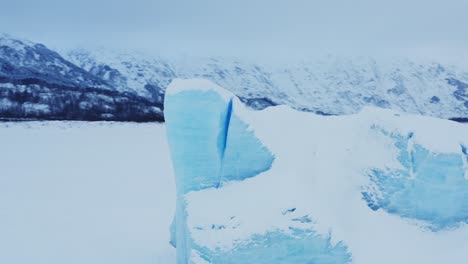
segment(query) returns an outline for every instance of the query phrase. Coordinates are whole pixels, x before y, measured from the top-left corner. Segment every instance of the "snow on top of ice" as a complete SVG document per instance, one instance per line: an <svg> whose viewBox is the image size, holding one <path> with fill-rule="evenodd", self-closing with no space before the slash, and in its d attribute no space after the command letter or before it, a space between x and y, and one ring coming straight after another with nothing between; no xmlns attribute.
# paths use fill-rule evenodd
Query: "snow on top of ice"
<svg viewBox="0 0 468 264"><path fill-rule="evenodd" d="M282 120L289 120L288 123L297 123L306 124L315 120L321 120L326 123L336 119L336 122L348 122L352 120L355 124L353 129L358 130L364 128L359 126L379 125L392 128L393 132L406 134L412 132L415 136L415 142L423 145L433 152L452 153L460 151L460 144L468 145L468 126L464 124L437 118L399 112L399 111L366 106L359 113L355 114L336 116L322 116L306 112L299 112L288 106L282 105L267 108L254 114L240 114L240 116L256 130L262 130L262 126L267 122L261 120L277 119ZM267 130L265 136L269 135Z"/></svg>
<svg viewBox="0 0 468 264"><path fill-rule="evenodd" d="M169 85L166 91L166 95L174 95L181 92L191 90L206 91L210 91L210 90L214 91L220 95L224 100L228 101L235 97L232 93L222 88L216 84L211 81L204 79L180 79L178 78L173 80Z"/></svg>
<svg viewBox="0 0 468 264"><path fill-rule="evenodd" d="M438 153L456 153L460 151L460 144L468 145L468 126L457 122L436 118L412 114L400 113L396 111L372 107L365 107L357 116L367 120L376 124L385 124L388 126L393 127L395 132L407 134L408 133L414 133L415 142L423 145L431 151Z"/></svg>

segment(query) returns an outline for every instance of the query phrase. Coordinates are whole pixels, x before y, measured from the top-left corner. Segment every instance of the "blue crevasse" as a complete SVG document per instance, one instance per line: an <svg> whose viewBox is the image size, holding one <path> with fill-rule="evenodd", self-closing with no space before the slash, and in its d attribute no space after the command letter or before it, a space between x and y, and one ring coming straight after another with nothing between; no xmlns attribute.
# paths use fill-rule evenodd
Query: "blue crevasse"
<svg viewBox="0 0 468 264"><path fill-rule="evenodd" d="M372 184L366 187L362 194L369 207L374 210L382 209L392 214L396 214L406 218L423 221L427 224L427 228L433 231L450 228L456 228L459 224L468 222L468 182L465 178L466 165L463 164L466 157L466 148L461 144L461 153L433 153L420 144L412 144L413 134L403 135L395 134L379 129L378 130L393 139L399 152L397 159L403 167L402 169L378 168L371 168L368 173Z"/></svg>
<svg viewBox="0 0 468 264"><path fill-rule="evenodd" d="M224 183L230 181L240 181L270 169L274 160L273 154L255 137L254 133L245 122L235 115L235 108L232 100L226 100L215 91L187 90L166 96L165 107L166 127L176 178L177 199L175 219L171 227L172 231L171 243L176 246L178 264L190 263L190 255L193 250L199 253L202 258L210 263L324 263L342 264L351 262L351 256L344 245L340 243L333 245L329 238L321 236L309 229L291 229L291 232L277 231L271 231L265 234L252 234L251 239L240 244L228 252L220 250L211 250L195 243L191 237L187 224L187 203L185 196L188 192L199 191L208 188L222 188Z"/></svg>

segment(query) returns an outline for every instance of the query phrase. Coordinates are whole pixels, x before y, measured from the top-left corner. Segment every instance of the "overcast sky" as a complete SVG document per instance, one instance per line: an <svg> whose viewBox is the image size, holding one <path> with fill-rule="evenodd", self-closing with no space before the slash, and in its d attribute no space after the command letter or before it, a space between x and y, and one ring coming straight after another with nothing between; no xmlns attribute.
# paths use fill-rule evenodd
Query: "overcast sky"
<svg viewBox="0 0 468 264"><path fill-rule="evenodd" d="M369 55L381 54L390 55L410 55L434 58L445 58L459 62L468 60L468 0L391 0L386 1L370 0L235 0L229 1L215 0L1 0L0 31L43 43L54 48L66 48L104 46L114 48L144 49L159 53L185 53L203 55L293 56L303 56L329 53L336 54Z"/></svg>

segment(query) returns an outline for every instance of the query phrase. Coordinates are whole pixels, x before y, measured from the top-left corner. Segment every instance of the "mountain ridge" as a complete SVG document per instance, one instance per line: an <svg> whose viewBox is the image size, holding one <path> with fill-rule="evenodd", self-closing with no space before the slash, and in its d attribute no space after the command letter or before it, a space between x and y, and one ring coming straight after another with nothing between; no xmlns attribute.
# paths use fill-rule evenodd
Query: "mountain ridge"
<svg viewBox="0 0 468 264"><path fill-rule="evenodd" d="M174 78L203 78L208 79L230 90L251 108L257 109L284 104L299 110L313 112L323 115L339 115L356 113L366 106L372 106L460 121L468 120L468 72L454 66L449 66L438 63L418 63L409 59L383 61L368 57L350 58L331 56L279 63L253 62L236 58L218 57L167 57L134 53L120 53L104 49L98 50L71 50L58 53L41 44L23 41L0 34L0 113L1 117L40 117L47 119L52 117L52 112L58 112L53 119L140 121L163 121L163 106L165 89ZM29 100L13 94L25 90L34 95L48 93L51 100ZM28 111L28 104L42 105L34 111ZM71 110L64 106L72 104L72 115L68 114ZM60 111L56 110L55 104L62 104ZM39 110L49 108L48 112Z"/></svg>

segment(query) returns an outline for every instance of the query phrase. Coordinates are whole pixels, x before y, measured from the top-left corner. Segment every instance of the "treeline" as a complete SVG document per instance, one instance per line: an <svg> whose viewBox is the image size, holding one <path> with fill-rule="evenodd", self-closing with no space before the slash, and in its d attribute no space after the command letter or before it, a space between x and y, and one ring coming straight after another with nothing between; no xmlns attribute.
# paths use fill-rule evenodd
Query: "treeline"
<svg viewBox="0 0 468 264"><path fill-rule="evenodd" d="M164 122L162 103L150 101L150 100L132 93L122 92L112 90L89 87L85 88L81 87L71 87L54 84L45 83L41 80L28 79L18 80L10 80L0 79L0 118L16 120L21 119L62 120L111 121L158 122Z"/></svg>

